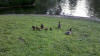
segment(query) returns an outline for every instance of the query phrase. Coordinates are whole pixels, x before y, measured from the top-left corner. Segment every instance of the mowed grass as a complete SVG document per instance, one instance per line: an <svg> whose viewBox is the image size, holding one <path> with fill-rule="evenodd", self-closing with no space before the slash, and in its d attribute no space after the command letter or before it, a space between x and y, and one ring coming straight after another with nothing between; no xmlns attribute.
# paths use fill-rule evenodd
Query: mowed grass
<svg viewBox="0 0 100 56"><path fill-rule="evenodd" d="M1 15L0 18L0 56L100 56L100 23L98 22L91 21L78 19L70 19L58 18L45 16L41 16L25 15ZM53 29L52 31L48 30L48 31L43 30L41 31L33 31L32 29L32 25L37 26L38 26L39 28L40 24L44 24L46 28L47 27L52 27ZM65 35L64 33L70 28L72 28L72 34L70 35ZM60 30L56 29L59 21L61 21L61 23L62 29Z"/></svg>

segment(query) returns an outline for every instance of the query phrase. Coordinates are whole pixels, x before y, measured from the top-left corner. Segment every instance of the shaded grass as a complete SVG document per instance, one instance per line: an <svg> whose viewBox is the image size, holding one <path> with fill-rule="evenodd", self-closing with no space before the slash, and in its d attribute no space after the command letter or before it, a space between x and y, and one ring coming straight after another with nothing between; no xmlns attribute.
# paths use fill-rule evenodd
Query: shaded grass
<svg viewBox="0 0 100 56"><path fill-rule="evenodd" d="M96 22L84 20L80 20L69 19L59 18L44 16L40 16L24 15L1 15L0 18L0 56L99 56L100 54L100 26L99 22ZM46 27L53 27L53 31L44 31L46 30L38 31L32 31L32 25L39 26L42 22L45 26ZM71 27L72 27L72 35L67 35L63 34ZM61 21L62 28L61 30L57 30L56 28L59 20L60 21Z"/></svg>

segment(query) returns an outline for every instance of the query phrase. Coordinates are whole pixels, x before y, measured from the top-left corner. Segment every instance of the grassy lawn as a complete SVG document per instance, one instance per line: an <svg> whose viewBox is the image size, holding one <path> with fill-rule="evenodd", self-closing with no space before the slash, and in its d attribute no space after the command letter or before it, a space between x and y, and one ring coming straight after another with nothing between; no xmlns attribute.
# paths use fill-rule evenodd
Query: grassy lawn
<svg viewBox="0 0 100 56"><path fill-rule="evenodd" d="M100 23L98 22L91 21L78 19L70 19L58 18L45 16L41 16L25 15L1 15L0 18L0 56L100 56ZM40 31L33 31L32 29L32 25L37 26L41 26L39 25L43 23L45 26L46 27L52 27L53 29L52 31L48 30L49 31L44 30ZM72 29L72 34L70 35L65 35L64 33L71 27ZM60 30L56 29L57 25L59 21L61 21L62 29Z"/></svg>

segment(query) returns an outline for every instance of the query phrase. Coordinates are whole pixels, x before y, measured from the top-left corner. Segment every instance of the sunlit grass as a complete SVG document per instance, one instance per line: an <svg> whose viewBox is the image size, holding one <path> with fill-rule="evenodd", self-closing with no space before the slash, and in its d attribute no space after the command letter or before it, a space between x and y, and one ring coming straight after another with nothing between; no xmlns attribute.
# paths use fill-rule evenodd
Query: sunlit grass
<svg viewBox="0 0 100 56"><path fill-rule="evenodd" d="M100 23L91 21L83 20L79 20L69 19L59 18L44 16L40 16L24 15L1 15L0 18L0 56L99 56L100 54ZM38 26L39 28L40 24L44 24L46 28L47 27L52 27L53 29L52 31L48 30L48 31L43 30L41 31L32 31L32 25L37 26ZM72 35L67 35L63 34L70 28L72 28ZM62 29L60 30L56 29L59 21L61 21Z"/></svg>

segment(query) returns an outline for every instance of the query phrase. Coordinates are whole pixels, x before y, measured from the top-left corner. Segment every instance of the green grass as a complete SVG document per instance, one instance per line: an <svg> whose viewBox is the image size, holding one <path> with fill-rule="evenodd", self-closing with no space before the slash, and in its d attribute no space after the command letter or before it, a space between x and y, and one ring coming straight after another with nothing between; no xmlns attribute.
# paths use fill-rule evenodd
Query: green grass
<svg viewBox="0 0 100 56"><path fill-rule="evenodd" d="M100 23L98 22L91 21L80 19L70 19L58 18L45 16L41 16L25 15L1 15L0 18L0 56L100 56ZM53 31L44 31L46 30L38 31L32 31L32 25L39 26L42 22L45 26L46 27L53 27ZM63 34L71 27L72 27L72 35L67 35ZM60 22L61 20L62 29L60 30L56 29L59 20ZM22 40L18 38L22 38L24 40Z"/></svg>

